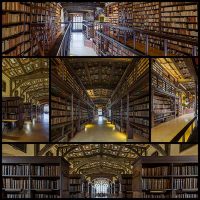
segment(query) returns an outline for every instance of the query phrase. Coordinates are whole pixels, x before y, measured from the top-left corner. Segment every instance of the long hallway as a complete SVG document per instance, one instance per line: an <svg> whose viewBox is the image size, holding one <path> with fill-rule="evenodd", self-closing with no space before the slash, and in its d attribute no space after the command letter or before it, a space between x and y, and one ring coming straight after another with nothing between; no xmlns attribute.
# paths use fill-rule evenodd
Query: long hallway
<svg viewBox="0 0 200 200"><path fill-rule="evenodd" d="M96 142L127 142L127 137L126 133L121 132L117 130L116 126L110 122L104 117L102 116L98 116L100 117L95 117L95 118L92 123L89 123L85 125L85 129L80 132L76 133L75 137L74 137L69 141L72 142L89 142L87 141ZM145 139L141 137L140 136L135 134L133 139L135 142L142 141ZM63 138L62 142L66 142L67 141L67 137Z"/></svg>
<svg viewBox="0 0 200 200"><path fill-rule="evenodd" d="M92 41L85 39L84 34L81 32L72 32L70 44L70 56L97 56L97 55L93 48L92 47Z"/></svg>
<svg viewBox="0 0 200 200"><path fill-rule="evenodd" d="M89 142L87 141L96 142L126 142L127 138L126 139L126 134L118 131L114 125L107 121L107 119L101 116L97 117L96 117L92 123L88 124L85 125L85 129L75 135L76 136L69 141L72 142ZM63 142L67 141L66 140L64 137Z"/></svg>

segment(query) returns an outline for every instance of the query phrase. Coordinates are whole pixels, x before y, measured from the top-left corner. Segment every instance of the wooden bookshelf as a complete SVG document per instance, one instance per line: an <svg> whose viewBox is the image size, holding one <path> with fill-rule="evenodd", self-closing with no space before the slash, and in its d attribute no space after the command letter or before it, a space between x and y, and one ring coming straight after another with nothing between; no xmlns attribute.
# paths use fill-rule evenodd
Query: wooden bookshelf
<svg viewBox="0 0 200 200"><path fill-rule="evenodd" d="M87 198L89 197L89 184L87 180L85 179L83 179L83 193L82 197Z"/></svg>
<svg viewBox="0 0 200 200"><path fill-rule="evenodd" d="M51 2L42 3L30 2L3 2L2 5L2 52L4 56L26 56L43 55L47 54L58 37L61 31L61 26L60 22L61 14L61 6L59 3Z"/></svg>
<svg viewBox="0 0 200 200"><path fill-rule="evenodd" d="M133 198L181 198L179 197L186 198L198 198L198 190L197 186L198 172L198 156L163 156L161 157L142 157L138 162L133 165L133 185L135 186L133 189Z"/></svg>
<svg viewBox="0 0 200 200"><path fill-rule="evenodd" d="M178 84L176 80L165 70L162 67L157 61L153 61L152 66L152 88L151 92L152 98L152 124L151 126L153 127L163 122L165 122L180 116L182 115L182 110L181 95L180 88L178 88Z"/></svg>
<svg viewBox="0 0 200 200"><path fill-rule="evenodd" d="M111 34L110 37L106 34L104 34L100 32L96 31L94 35L93 44L94 42L94 49L97 54L97 55L104 56L134 56L136 55L132 49L125 45L122 44L124 43L119 43L117 39L117 38L114 37L113 38Z"/></svg>
<svg viewBox="0 0 200 200"><path fill-rule="evenodd" d="M161 2L160 6L161 14L161 31L164 33L171 34L188 38L193 38L197 39L198 37L198 12L197 3L195 2ZM189 45L185 45L181 43L171 41L169 46L170 50L171 51L169 52L174 54L178 52L179 53L183 52L188 53L190 53L192 47Z"/></svg>
<svg viewBox="0 0 200 200"><path fill-rule="evenodd" d="M115 183L115 195L118 196L119 196L120 188L119 180L116 180Z"/></svg>
<svg viewBox="0 0 200 200"><path fill-rule="evenodd" d="M133 191L132 187L133 189L132 180L133 179L132 176L134 175L130 174L125 174L121 175L121 188L122 198L132 198L132 189Z"/></svg>
<svg viewBox="0 0 200 200"><path fill-rule="evenodd" d="M69 177L69 197L72 198L82 198L83 196L83 191L82 187L83 179L82 175L77 174L73 174L72 176L72 173Z"/></svg>
<svg viewBox="0 0 200 200"><path fill-rule="evenodd" d="M118 24L118 3L114 2L112 3L108 3L106 7L105 7L107 20L108 22L114 24Z"/></svg>
<svg viewBox="0 0 200 200"><path fill-rule="evenodd" d="M134 134L138 134L147 140L149 139L149 81L149 59L139 59L136 63L132 64L132 66L124 81L112 97L111 102L112 118L112 122L117 125L117 128L121 131L126 132L129 140L133 140Z"/></svg>
<svg viewBox="0 0 200 200"><path fill-rule="evenodd" d="M2 120L17 120L16 123L17 127L21 129L22 128L23 128L24 121L24 117L23 102L22 98L18 97L2 97Z"/></svg>
<svg viewBox="0 0 200 200"><path fill-rule="evenodd" d="M52 135L52 141L60 141L64 136L68 140L74 137L77 132L83 129L85 124L91 121L93 117L93 108L89 99L85 91L77 82L75 78L71 75L69 70L60 59L53 59L52 62L52 86L51 90L52 98L51 115L51 119L52 125L51 123Z"/></svg>
<svg viewBox="0 0 200 200"><path fill-rule="evenodd" d="M69 94L69 98L63 98L59 96L55 96L51 95L51 118L52 134L51 138L54 142L54 140L58 140L60 138L64 135L67 135L71 133L71 127L72 129L70 122L71 124L71 101L70 96Z"/></svg>
<svg viewBox="0 0 200 200"><path fill-rule="evenodd" d="M30 103L23 103L24 111L24 119L27 120L31 121L32 119L32 104Z"/></svg>
<svg viewBox="0 0 200 200"><path fill-rule="evenodd" d="M3 194L4 198L65 198L69 197L69 192L68 188L69 180L69 163L60 157L3 157L2 162Z"/></svg>
<svg viewBox="0 0 200 200"><path fill-rule="evenodd" d="M121 102L120 100L117 102L113 105L112 104L111 110L111 114L112 112L111 117L112 123L114 123L116 125L117 129L121 131L121 117L120 113L121 109Z"/></svg>
<svg viewBox="0 0 200 200"><path fill-rule="evenodd" d="M146 34L141 32L152 33L148 35L148 42L149 50L153 52L150 53L157 55L162 55L162 51L165 51L165 54L182 56L189 55L193 55L194 51L198 54L196 49L198 41L198 7L197 2L118 2L118 25L122 28L114 30L113 34L109 34L109 36L123 43L127 46L132 47L140 52L146 53L145 52ZM186 41L191 40L196 41L194 46ZM124 43L123 40L124 35L127 35L127 43ZM129 30L128 32L125 28L128 27L133 28L134 31ZM169 39L169 37L176 36L177 40ZM105 29L101 32L107 36ZM116 25L116 23L112 23L110 20L111 25ZM167 51L165 46L167 40ZM110 10L109 3L107 10ZM133 42L133 36L135 38L135 42ZM101 45L102 50L104 45ZM134 47L133 43L137 46Z"/></svg>

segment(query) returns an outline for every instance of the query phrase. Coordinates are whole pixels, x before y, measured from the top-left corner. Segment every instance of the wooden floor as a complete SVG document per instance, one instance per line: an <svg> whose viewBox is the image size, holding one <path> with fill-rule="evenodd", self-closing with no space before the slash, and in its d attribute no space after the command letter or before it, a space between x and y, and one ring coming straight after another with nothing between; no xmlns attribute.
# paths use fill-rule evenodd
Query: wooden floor
<svg viewBox="0 0 200 200"><path fill-rule="evenodd" d="M174 119L167 122L162 123L157 126L153 128L152 127L151 134L151 141L154 142L169 142L185 127L194 117L194 113L190 113L192 114L186 114ZM186 134L186 140L189 138L190 134L188 131Z"/></svg>
<svg viewBox="0 0 200 200"><path fill-rule="evenodd" d="M86 45L87 41L89 42L86 38L85 40L84 34L81 32L72 32L72 34L70 44L70 56L97 56L97 55L93 48Z"/></svg>
<svg viewBox="0 0 200 200"><path fill-rule="evenodd" d="M100 116L95 118L93 123L89 124L86 125L84 130L76 134L75 137L70 140L70 142L127 142L127 138L126 133L119 132L114 125L109 122L108 122L106 118ZM133 140L133 141L137 142L139 141L141 142L145 140L143 138L139 136L135 136ZM68 138L64 138L62 141L62 142L66 142Z"/></svg>
<svg viewBox="0 0 200 200"><path fill-rule="evenodd" d="M49 115L45 114L38 117L38 120L29 121L25 121L24 124L23 129L19 130L20 129L15 129L11 131L7 131L3 134L2 139L3 142L48 142L49 140Z"/></svg>

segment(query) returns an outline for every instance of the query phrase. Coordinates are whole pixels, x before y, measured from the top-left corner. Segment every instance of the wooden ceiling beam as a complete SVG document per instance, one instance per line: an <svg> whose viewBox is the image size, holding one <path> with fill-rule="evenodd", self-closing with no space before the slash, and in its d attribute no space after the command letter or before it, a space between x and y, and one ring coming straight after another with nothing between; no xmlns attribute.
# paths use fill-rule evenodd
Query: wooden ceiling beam
<svg viewBox="0 0 200 200"><path fill-rule="evenodd" d="M11 78L14 80L25 80L34 79L45 78L49 78L49 69L41 68L43 69L39 69L27 74L22 75Z"/></svg>

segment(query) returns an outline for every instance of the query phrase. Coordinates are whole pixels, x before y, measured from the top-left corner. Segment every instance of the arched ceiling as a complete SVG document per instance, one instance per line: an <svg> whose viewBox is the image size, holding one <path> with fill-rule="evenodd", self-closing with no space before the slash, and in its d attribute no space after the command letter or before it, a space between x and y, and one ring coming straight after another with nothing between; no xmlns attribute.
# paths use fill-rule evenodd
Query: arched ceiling
<svg viewBox="0 0 200 200"><path fill-rule="evenodd" d="M67 67L76 74L84 86L88 94L96 106L105 106L110 98L114 89L115 89L117 85L130 63L134 60L130 58L92 58L94 59L88 58L64 58L66 59L62 59L66 66Z"/></svg>
<svg viewBox="0 0 200 200"><path fill-rule="evenodd" d="M103 2L61 2L62 7L63 5L64 10L65 10L70 13L71 12L90 12L96 10L96 7L104 7L105 3Z"/></svg>
<svg viewBox="0 0 200 200"><path fill-rule="evenodd" d="M177 82L182 85L183 89L185 89L185 91L189 91L193 93L194 93L196 85L195 82L197 79L197 73L195 67L191 58L157 58L156 60L170 75L174 77Z"/></svg>
<svg viewBox="0 0 200 200"><path fill-rule="evenodd" d="M46 151L53 149L57 151L57 155L61 156L67 160L71 164L70 173L78 174L82 174L87 177L97 177L98 174L103 174L107 175L111 174L114 176L118 176L121 174L128 174L132 173L132 164L140 158L140 156L145 156L147 153L147 149L152 145L145 144L51 144L53 145L48 145L43 148L39 153L39 155L45 155ZM165 151L162 147L157 144L151 146L163 155L166 155Z"/></svg>
<svg viewBox="0 0 200 200"><path fill-rule="evenodd" d="M13 84L11 90L13 96L14 92L14 91L20 89L20 96L24 95L25 93L28 94L30 99L33 99L40 102L48 102L49 100L49 60L45 58L3 58L2 63L2 72L10 79Z"/></svg>

